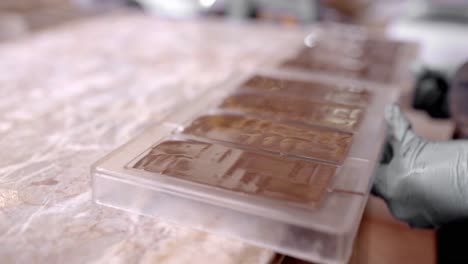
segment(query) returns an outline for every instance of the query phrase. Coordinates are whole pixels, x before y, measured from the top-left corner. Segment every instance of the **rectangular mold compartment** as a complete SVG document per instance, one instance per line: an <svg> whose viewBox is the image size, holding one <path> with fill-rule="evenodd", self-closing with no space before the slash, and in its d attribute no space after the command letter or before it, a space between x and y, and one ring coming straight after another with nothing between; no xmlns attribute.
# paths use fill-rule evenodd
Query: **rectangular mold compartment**
<svg viewBox="0 0 468 264"><path fill-rule="evenodd" d="M182 129L182 134L197 138L204 138L212 140L250 148L273 152L279 155L289 155L306 158L314 159L335 164L341 164L347 156L352 143L353 134L351 133L315 126L297 125L293 125L286 122L279 122L269 119L239 114L219 112L212 112L212 113L200 116Z"/></svg>
<svg viewBox="0 0 468 264"><path fill-rule="evenodd" d="M356 79L373 84L388 85L400 91L405 97L412 97L412 92L415 80L413 66L417 61L419 47L416 43L395 41L385 37L385 36L358 26L345 25L336 23L320 23L308 28L309 33L305 34L303 42L296 45L296 52L289 55L280 63L269 68L292 73L297 72L304 74L319 75L327 75L337 79L348 80Z"/></svg>
<svg viewBox="0 0 468 264"><path fill-rule="evenodd" d="M383 115L385 105L395 100L395 91L376 86L367 87L372 94L371 100L356 131L351 145L344 159L333 162L300 156L295 153L277 153L272 149L207 138L180 133L190 126L193 120L202 115L231 114L218 108L224 97L233 92L249 78L241 77L228 83L221 89L211 89L200 98L136 138L95 163L92 167L93 200L99 204L150 216L158 216L176 223L219 234L237 238L255 245L272 249L280 253L311 261L327 263L345 263L350 256L354 239L368 195L374 169L385 138ZM301 168L320 166L324 168L337 167L332 177L319 176L309 182L311 193L289 199L278 195L275 191L287 193L288 189L281 189L282 181L288 186L295 186L297 179L284 181L285 172L273 170L266 177L264 189L258 191L250 186L240 189L228 182L222 181L211 183L205 179L203 173L219 172L232 178L239 174L222 169L196 168L196 173L183 174L184 170L191 167L185 164L177 170L159 169L146 169L138 163L164 143L170 141L199 141L205 144L219 146L225 149L234 149L234 158L231 162L236 162L246 155L255 160L274 158L297 161ZM338 80L321 79L309 77L303 79L331 84L346 84ZM186 178L192 175L200 175L200 179ZM326 129L313 126L309 129ZM313 169L323 172L329 170ZM340 133L350 133L335 130Z"/></svg>
<svg viewBox="0 0 468 264"><path fill-rule="evenodd" d="M365 107L370 101L371 94L364 87L351 83L334 83L334 84L308 80L308 81L293 79L281 78L265 75L257 75L242 84L236 91L239 92L252 92L293 97L296 98L306 98L315 101L327 102L358 107Z"/></svg>
<svg viewBox="0 0 468 264"><path fill-rule="evenodd" d="M309 99L281 95L267 94L260 96L256 93L236 93L225 98L219 107L221 110L237 112L261 117L272 118L278 121L290 121L298 124L311 125L318 125L344 131L352 132L356 131L364 112L364 108L327 102L313 102Z"/></svg>

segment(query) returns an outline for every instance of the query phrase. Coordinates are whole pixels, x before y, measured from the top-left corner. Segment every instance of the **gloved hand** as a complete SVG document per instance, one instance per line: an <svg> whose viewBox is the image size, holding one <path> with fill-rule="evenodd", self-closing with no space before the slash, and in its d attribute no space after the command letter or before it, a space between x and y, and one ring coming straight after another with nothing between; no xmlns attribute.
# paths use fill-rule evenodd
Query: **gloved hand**
<svg viewBox="0 0 468 264"><path fill-rule="evenodd" d="M438 227L453 220L468 219L468 141L462 141L432 142L419 137L414 133L408 120L397 106L393 105L386 109L385 117L388 125L388 141L392 155L390 160L381 164L377 170L373 188L373 192L384 199L393 215L397 218L406 222L413 227Z"/></svg>

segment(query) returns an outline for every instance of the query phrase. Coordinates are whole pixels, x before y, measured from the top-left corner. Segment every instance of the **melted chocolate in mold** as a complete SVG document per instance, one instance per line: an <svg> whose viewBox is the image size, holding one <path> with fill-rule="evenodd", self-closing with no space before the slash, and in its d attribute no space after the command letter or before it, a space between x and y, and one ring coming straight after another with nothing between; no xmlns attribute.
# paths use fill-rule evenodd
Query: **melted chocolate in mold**
<svg viewBox="0 0 468 264"><path fill-rule="evenodd" d="M399 49L402 45L402 43L383 39L369 39L357 41L342 38L342 37L329 38L325 37L326 38L321 38L311 47L304 47L300 52L298 57L308 58L310 59L316 56L330 56L336 58L352 58L361 60L373 64L379 63L382 64L389 64L393 66L398 56Z"/></svg>
<svg viewBox="0 0 468 264"><path fill-rule="evenodd" d="M364 89L351 86L337 85L328 84L306 81L280 79L272 77L260 76L254 76L243 84L237 89L240 91L246 91L248 90L258 92L275 94L276 93L287 94L288 96L292 96L306 98L314 98L319 101L330 102L355 106L366 106L370 100L370 93Z"/></svg>
<svg viewBox="0 0 468 264"><path fill-rule="evenodd" d="M232 148L221 145L196 141L169 140L163 142L156 146L146 155L134 165L134 168L164 175L233 191L293 202L308 206L315 206L319 203L338 167L317 162L294 159Z"/></svg>
<svg viewBox="0 0 468 264"><path fill-rule="evenodd" d="M362 44L358 45L354 43L343 46L338 40L333 41L329 40L328 41L322 40L312 47L304 47L295 57L284 62L282 66L300 68L315 71L334 73L353 78L358 78L387 83L392 81L394 70L398 56L398 50L401 44L396 42L391 42L384 40L372 40L365 40Z"/></svg>
<svg viewBox="0 0 468 264"><path fill-rule="evenodd" d="M356 129L361 119L363 112L363 108L347 106L329 103L319 103L297 98L274 95L262 95L262 96L251 94L240 94L236 95L232 95L226 98L219 108L242 112L259 116L264 116L282 120L298 122L311 125L318 125L330 127L342 130L352 131Z"/></svg>
<svg viewBox="0 0 468 264"><path fill-rule="evenodd" d="M352 134L314 127L300 127L257 118L234 115L220 114L199 117L190 124L182 133L191 135L221 141L228 142L253 148L317 159L334 163L342 163L347 154L352 142Z"/></svg>

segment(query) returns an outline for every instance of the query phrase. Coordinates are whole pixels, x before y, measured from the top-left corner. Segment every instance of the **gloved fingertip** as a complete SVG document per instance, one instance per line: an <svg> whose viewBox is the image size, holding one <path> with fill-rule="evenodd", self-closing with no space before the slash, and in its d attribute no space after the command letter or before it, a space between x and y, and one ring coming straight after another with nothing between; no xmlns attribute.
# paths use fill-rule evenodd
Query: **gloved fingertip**
<svg viewBox="0 0 468 264"><path fill-rule="evenodd" d="M394 120L398 120L399 116L401 116L401 111L398 105L394 104L391 104L385 108L385 113L384 115L385 119L390 125L394 123L396 121Z"/></svg>
<svg viewBox="0 0 468 264"><path fill-rule="evenodd" d="M392 145L403 140L404 137L408 132L411 128L411 125L409 121L398 105L392 104L386 108L385 113L385 119L387 123L389 131L390 141Z"/></svg>
<svg viewBox="0 0 468 264"><path fill-rule="evenodd" d="M393 103L394 104L387 105L385 109L385 116L386 118L391 117L393 113L398 106L397 105Z"/></svg>

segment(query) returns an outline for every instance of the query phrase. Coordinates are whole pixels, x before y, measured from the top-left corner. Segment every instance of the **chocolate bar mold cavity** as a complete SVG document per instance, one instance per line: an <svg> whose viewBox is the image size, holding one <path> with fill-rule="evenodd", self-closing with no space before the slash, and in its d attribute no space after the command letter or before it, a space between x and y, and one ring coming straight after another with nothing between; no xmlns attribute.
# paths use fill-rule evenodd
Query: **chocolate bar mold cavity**
<svg viewBox="0 0 468 264"><path fill-rule="evenodd" d="M227 142L255 149L261 149L273 152L277 154L287 154L324 161L337 164L341 164L345 159L352 142L352 134L323 128L292 125L261 118L230 114L219 114L205 115L196 119L185 128L182 133L194 136L223 142Z"/></svg>
<svg viewBox="0 0 468 264"><path fill-rule="evenodd" d="M240 85L237 91L242 92L250 91L259 93L272 94L280 94L284 96L290 96L304 98L308 98L315 101L328 102L354 106L364 107L368 105L372 94L361 86L350 84L335 84L300 80L296 80L281 78L276 78L269 76L256 75Z"/></svg>
<svg viewBox="0 0 468 264"><path fill-rule="evenodd" d="M316 206L322 198L337 168L331 165L322 163L289 158L227 147L219 144L190 140L178 140L164 141L155 146L140 160L135 164L134 168L198 183L237 192L283 200L309 206Z"/></svg>
<svg viewBox="0 0 468 264"><path fill-rule="evenodd" d="M220 108L226 110L236 111L241 113L274 118L280 120L291 121L309 125L317 125L334 128L339 130L348 131L354 131L357 129L364 112L364 108L328 103L312 102L308 100L277 95L236 94L235 94L228 97L221 103Z"/></svg>

